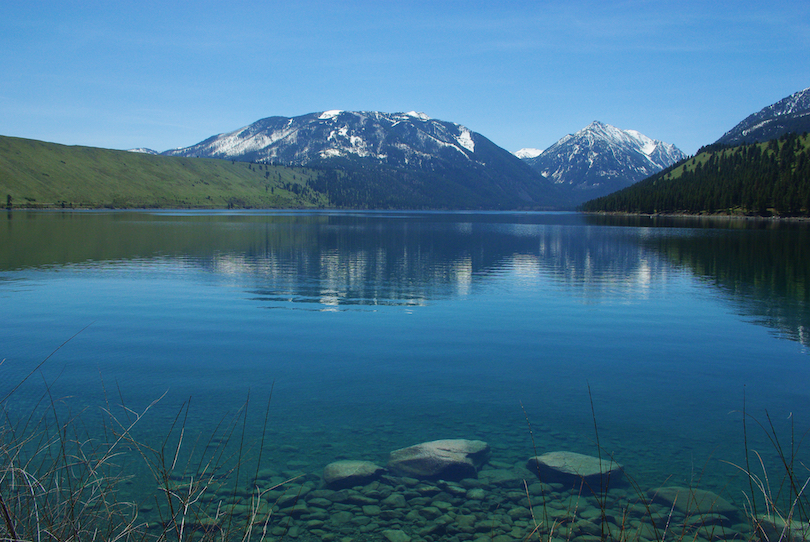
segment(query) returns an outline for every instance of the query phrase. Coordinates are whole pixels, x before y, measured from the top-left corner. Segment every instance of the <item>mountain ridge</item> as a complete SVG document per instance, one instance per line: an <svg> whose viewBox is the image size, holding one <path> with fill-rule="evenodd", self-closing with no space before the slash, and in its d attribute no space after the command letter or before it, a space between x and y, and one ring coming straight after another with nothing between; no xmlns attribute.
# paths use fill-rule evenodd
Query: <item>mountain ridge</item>
<svg viewBox="0 0 810 542"><path fill-rule="evenodd" d="M731 146L749 143L769 141L790 132L801 133L810 131L810 87L794 93L748 116L719 138L715 143Z"/></svg>
<svg viewBox="0 0 810 542"><path fill-rule="evenodd" d="M215 135L195 145L165 151L160 154L172 156L199 156L261 162L279 161L292 165L304 165L319 160L354 155L358 157L370 157L384 162L396 159L387 152L392 146L405 145L412 147L415 155L434 142L438 146L450 146L470 160L476 148L472 130L458 124L433 119L421 112L391 113L368 111L327 110L293 117L273 116L265 118L233 131ZM403 123L415 126L418 133L415 143L407 144L402 142L403 136L396 128ZM302 149L299 144L302 139L307 143ZM294 153L290 155L289 148L294 148Z"/></svg>

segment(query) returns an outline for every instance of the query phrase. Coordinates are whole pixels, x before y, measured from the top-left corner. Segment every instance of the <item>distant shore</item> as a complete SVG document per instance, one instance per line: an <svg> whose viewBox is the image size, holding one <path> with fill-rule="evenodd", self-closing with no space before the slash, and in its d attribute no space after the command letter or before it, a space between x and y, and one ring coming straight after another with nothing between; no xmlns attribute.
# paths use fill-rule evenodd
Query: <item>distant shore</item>
<svg viewBox="0 0 810 542"><path fill-rule="evenodd" d="M106 205L97 206L81 205L72 206L68 205L63 207L58 204L34 204L29 206L14 206L10 208L6 207L6 211L164 211L288 211L292 210L305 211L370 211L381 212L385 211L400 212L414 211L455 212L489 212L495 209L448 209L444 208L430 209L372 209L313 206L265 207L190 206L128 206L118 207ZM617 217L698 219L721 220L731 220L771 222L797 222L801 223L810 222L810 216L785 216L773 215L769 216L719 213L699 213L695 214L685 213L637 213L615 212L596 212L569 210L537 210L529 212L572 212L589 216L604 216ZM500 212L526 212L526 209L501 209Z"/></svg>
<svg viewBox="0 0 810 542"><path fill-rule="evenodd" d="M711 214L705 213L692 214L688 213L629 213L621 212L594 212L578 211L585 215L598 216L635 217L658 218L685 218L692 219L696 218L705 219L735 219L749 221L793 222L806 222L810 221L810 216L785 216L773 215L769 216L736 214L714 213Z"/></svg>

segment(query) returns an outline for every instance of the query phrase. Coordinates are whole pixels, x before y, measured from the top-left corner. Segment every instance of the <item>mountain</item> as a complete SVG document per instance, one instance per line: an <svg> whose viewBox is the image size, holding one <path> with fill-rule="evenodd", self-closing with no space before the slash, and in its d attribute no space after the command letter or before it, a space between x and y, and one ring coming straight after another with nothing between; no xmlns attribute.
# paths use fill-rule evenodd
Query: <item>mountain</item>
<svg viewBox="0 0 810 542"><path fill-rule="evenodd" d="M334 205L344 207L404 208L510 208L558 208L572 205L559 189L518 158L481 135L459 124L433 119L422 113L413 112L403 113L363 112L334 110L293 117L268 117L235 131L214 136L189 147L165 151L163 155L212 158L319 168L332 171L314 189L327 193Z"/></svg>
<svg viewBox="0 0 810 542"><path fill-rule="evenodd" d="M746 143L763 142L777 138L787 133L794 132L799 134L810 131L810 88L797 92L749 116L723 135L716 143L731 146Z"/></svg>
<svg viewBox="0 0 810 542"><path fill-rule="evenodd" d="M140 147L142 148L129 149L129 152L146 154L155 155L160 154L159 152L152 149L146 148Z"/></svg>
<svg viewBox="0 0 810 542"><path fill-rule="evenodd" d="M673 145L652 139L634 130L622 130L605 123L596 121L574 134L567 135L537 156L524 158L525 162L559 186L568 190L573 200L578 203L607 194L631 185L655 173L686 157L684 153Z"/></svg>

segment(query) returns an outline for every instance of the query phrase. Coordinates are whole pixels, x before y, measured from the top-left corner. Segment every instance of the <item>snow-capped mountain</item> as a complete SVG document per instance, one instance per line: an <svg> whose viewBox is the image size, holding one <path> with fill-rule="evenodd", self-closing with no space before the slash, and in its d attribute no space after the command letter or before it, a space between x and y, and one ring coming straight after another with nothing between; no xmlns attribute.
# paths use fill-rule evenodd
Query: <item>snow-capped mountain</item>
<svg viewBox="0 0 810 542"><path fill-rule="evenodd" d="M525 162L556 184L569 190L574 200L578 203L613 192L639 181L686 157L684 153L673 145L652 139L634 130L623 130L601 122L596 121L574 134L569 134L534 158L524 158Z"/></svg>
<svg viewBox="0 0 810 542"><path fill-rule="evenodd" d="M786 133L794 132L799 133L810 131L810 87L791 95L749 116L723 135L716 143L731 145L739 145L745 143L762 142L777 138Z"/></svg>
<svg viewBox="0 0 810 542"><path fill-rule="evenodd" d="M412 206L510 208L521 207L560 207L567 203L554 186L512 154L462 125L434 119L417 112L393 113L332 110L293 117L269 117L232 132L213 136L193 146L166 151L163 155L214 158L286 165L341 169L352 179L364 178L364 188L358 190L407 192Z"/></svg>
<svg viewBox="0 0 810 542"><path fill-rule="evenodd" d="M540 155L543 151L539 149L531 148L524 148L519 150L514 153L518 158L522 159L526 159L535 158Z"/></svg>
<svg viewBox="0 0 810 542"><path fill-rule="evenodd" d="M142 148L144 147L139 148L129 149L128 152L156 155L161 154L156 151L148 148Z"/></svg>
<svg viewBox="0 0 810 542"><path fill-rule="evenodd" d="M423 113L414 112L404 113L358 112L333 110L290 118L286 117L269 117L233 132L214 136L194 146L163 152L167 155L196 156L264 162L273 162L291 165L306 165L319 160L341 157L371 158L378 161L398 164L416 161L435 154L449 151L469 160L476 161L474 136L470 130L457 124L433 120Z"/></svg>

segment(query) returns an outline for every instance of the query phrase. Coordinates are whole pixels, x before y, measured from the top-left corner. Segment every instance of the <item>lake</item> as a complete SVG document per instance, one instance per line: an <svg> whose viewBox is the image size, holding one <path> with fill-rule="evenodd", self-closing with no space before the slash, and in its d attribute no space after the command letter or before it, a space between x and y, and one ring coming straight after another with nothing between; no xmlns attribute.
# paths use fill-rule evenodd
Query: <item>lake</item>
<svg viewBox="0 0 810 542"><path fill-rule="evenodd" d="M272 485L296 477L270 496L292 491L307 510L298 513L280 503L271 521L274 535L302 539L461 540L528 535L536 519L523 514L527 495L550 502L578 495L570 486L508 481L533 456L557 450L615 459L633 482L609 494L619 510L661 486L699 488L718 494L741 512L717 522L744 538L744 507L753 487L738 465L762 472L754 451L760 452L774 484L783 472L771 427L788 453L810 466L810 452L798 444L810 427L810 233L807 223L689 218L588 216L575 213L212 211L13 212L0 215L0 399L52 354L2 405L10 421L55 404L55 412L71 411L91 435L110 420L105 407L122 423L149 408L132 432L140 442L159 443L185 426L184 451L190 459L216 445L252 442L253 476L236 473L240 484ZM366 460L385 467L390 451L437 439L485 440L492 454L475 479L421 481L389 475L341 500L321 482L324 466L338 460ZM155 489L156 481L137 455L119 461L133 477L121 491L134 500ZM587 535L586 516L558 522L562 539ZM659 499L632 521L678 508ZM160 505L143 504L142 518L158 517ZM228 505L244 505L247 494L227 493ZM211 491L201 501L212 507L223 500Z"/></svg>

